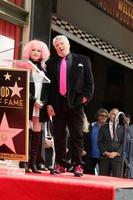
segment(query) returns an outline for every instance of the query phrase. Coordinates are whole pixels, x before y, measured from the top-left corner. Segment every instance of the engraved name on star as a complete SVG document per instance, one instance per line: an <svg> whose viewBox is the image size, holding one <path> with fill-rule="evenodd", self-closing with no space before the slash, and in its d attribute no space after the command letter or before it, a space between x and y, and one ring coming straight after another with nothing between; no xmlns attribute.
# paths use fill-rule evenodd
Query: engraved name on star
<svg viewBox="0 0 133 200"><path fill-rule="evenodd" d="M8 87L12 90L12 94L11 97L15 96L16 95L20 97L21 99L20 91L24 88L22 87L18 87L17 82L15 82L14 87Z"/></svg>
<svg viewBox="0 0 133 200"><path fill-rule="evenodd" d="M12 75L11 76L8 72L4 75L5 79L6 80L10 80L10 79Z"/></svg>
<svg viewBox="0 0 133 200"><path fill-rule="evenodd" d="M4 112L3 116L0 126L0 146L4 145L3 144L5 145L11 150L15 153L16 153L16 150L13 142L13 138L20 133L23 129L10 128L8 124L7 118L5 113Z"/></svg>

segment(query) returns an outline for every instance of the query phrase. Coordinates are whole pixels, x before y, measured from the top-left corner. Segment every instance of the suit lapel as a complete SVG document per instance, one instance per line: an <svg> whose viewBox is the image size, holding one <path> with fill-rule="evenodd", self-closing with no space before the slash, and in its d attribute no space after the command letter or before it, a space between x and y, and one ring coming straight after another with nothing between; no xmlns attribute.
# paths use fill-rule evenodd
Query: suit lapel
<svg viewBox="0 0 133 200"><path fill-rule="evenodd" d="M69 59L68 62L68 84L70 87L75 86L75 81L77 81L76 75L77 76L76 72L77 70L77 66L78 60L77 60L75 55L73 54L71 54Z"/></svg>
<svg viewBox="0 0 133 200"><path fill-rule="evenodd" d="M61 59L58 59L56 70L58 71L56 71L57 77L58 85L59 87L60 77L60 67Z"/></svg>
<svg viewBox="0 0 133 200"><path fill-rule="evenodd" d="M110 133L109 134L110 140L112 141L110 129L109 124L109 122L107 128L107 133L106 134ZM107 137L108 137L108 136L107 135Z"/></svg>
<svg viewBox="0 0 133 200"><path fill-rule="evenodd" d="M59 86L59 82L60 70L60 59L58 56L51 64L52 68L51 69L51 74L54 78L56 81L57 86Z"/></svg>

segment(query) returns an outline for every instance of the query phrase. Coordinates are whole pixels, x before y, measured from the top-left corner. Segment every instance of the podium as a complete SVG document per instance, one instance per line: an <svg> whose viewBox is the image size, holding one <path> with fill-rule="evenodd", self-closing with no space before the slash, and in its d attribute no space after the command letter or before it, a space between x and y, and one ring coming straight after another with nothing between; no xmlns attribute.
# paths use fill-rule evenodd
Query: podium
<svg viewBox="0 0 133 200"><path fill-rule="evenodd" d="M16 60L0 60L0 174L24 174L25 169L20 169L18 165L19 161L28 161L28 134L29 128L29 81L31 66L28 61Z"/></svg>

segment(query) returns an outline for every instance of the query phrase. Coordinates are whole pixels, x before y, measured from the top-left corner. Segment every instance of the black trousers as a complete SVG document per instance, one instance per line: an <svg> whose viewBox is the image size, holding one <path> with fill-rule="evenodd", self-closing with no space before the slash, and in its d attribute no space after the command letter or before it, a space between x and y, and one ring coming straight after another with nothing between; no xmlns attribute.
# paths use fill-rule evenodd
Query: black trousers
<svg viewBox="0 0 133 200"><path fill-rule="evenodd" d="M121 160L117 160L117 162L115 159L107 158L105 159L101 159L99 165L99 171L100 175L110 176L117 177L121 177L122 164Z"/></svg>
<svg viewBox="0 0 133 200"><path fill-rule="evenodd" d="M96 175L95 174L95 170L97 163L99 167L99 159L98 158L94 158L90 157L87 163L88 164L87 168L87 172L90 174Z"/></svg>
<svg viewBox="0 0 133 200"><path fill-rule="evenodd" d="M56 157L55 159L56 163L61 165L65 167L67 158L66 157L67 141L68 135L66 134L69 134L70 138L71 151L72 159L75 165L76 165L82 164L82 160L83 140L83 131L82 133L83 125L83 107L82 105L76 108L69 108L67 101L67 98L63 97L61 97L60 106L60 108L56 114L53 118L54 141L55 147L55 151Z"/></svg>

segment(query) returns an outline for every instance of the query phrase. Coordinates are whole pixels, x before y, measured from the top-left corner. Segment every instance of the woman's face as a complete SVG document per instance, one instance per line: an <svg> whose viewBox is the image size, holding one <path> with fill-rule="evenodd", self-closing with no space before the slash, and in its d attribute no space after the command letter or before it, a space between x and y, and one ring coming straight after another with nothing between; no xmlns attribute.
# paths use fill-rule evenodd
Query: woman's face
<svg viewBox="0 0 133 200"><path fill-rule="evenodd" d="M41 60L41 50L38 46L34 47L36 46L32 46L31 54L31 58L33 61L37 61Z"/></svg>

